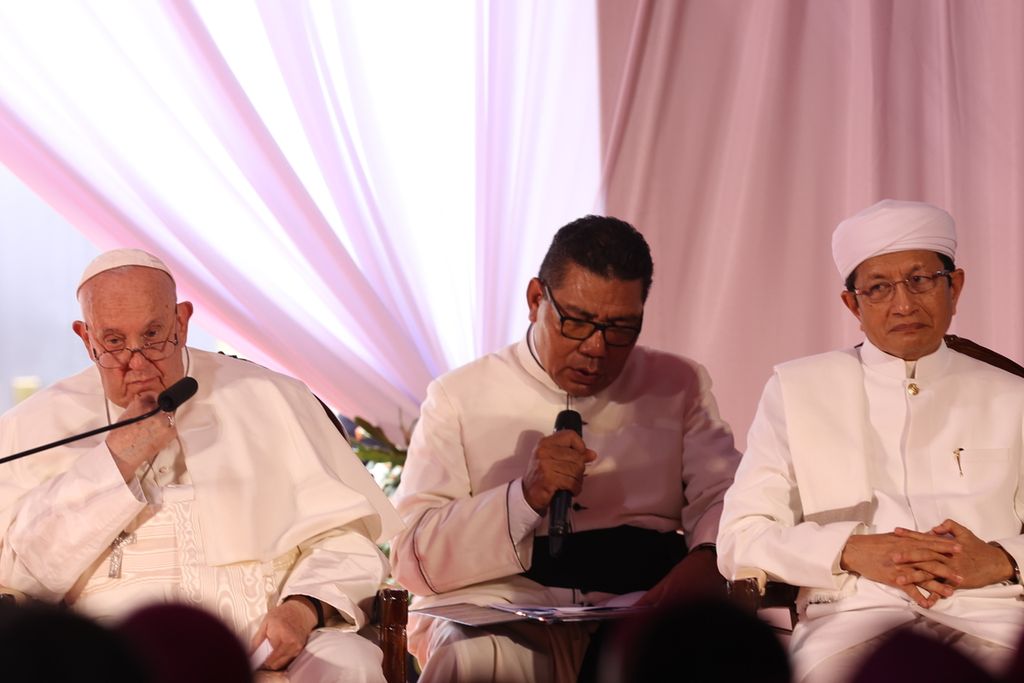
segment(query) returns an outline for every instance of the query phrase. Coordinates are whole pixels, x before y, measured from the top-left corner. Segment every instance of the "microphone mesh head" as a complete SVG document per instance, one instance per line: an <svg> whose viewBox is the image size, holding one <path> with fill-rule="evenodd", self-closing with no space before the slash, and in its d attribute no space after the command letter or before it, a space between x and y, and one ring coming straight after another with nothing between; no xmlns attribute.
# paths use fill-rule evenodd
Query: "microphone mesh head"
<svg viewBox="0 0 1024 683"><path fill-rule="evenodd" d="M555 425L555 431L570 429L574 431L578 434L582 435L582 418L580 413L574 410L563 410L557 415Z"/></svg>
<svg viewBox="0 0 1024 683"><path fill-rule="evenodd" d="M198 383L193 377L184 377L173 385L162 392L157 398L157 403L161 410L165 412L172 412L195 394L198 388Z"/></svg>

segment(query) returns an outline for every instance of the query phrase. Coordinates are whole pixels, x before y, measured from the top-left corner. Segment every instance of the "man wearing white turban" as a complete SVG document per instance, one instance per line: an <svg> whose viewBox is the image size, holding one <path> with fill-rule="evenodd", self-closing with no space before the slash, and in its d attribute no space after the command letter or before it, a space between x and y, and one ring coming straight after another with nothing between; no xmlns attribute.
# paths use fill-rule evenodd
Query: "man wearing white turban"
<svg viewBox="0 0 1024 683"><path fill-rule="evenodd" d="M192 303L177 301L174 278L160 259L139 250L123 249L102 254L87 267L77 293L84 318L72 324L93 365L37 394L0 417L0 456L150 412L159 393L188 375L198 381L198 393L176 410L0 466L0 585L45 601L60 602L101 621L120 619L141 605L156 602L180 602L204 608L219 616L256 650L265 669L287 669L288 680L383 681L380 649L354 632L367 621L365 611L389 567L373 540L391 537L401 526L396 514L308 389L299 382L248 362L186 347Z"/></svg>
<svg viewBox="0 0 1024 683"><path fill-rule="evenodd" d="M797 681L845 681L877 643L898 628L923 632L966 651L991 670L1003 666L1019 640L1024 614L1018 564L1024 562L1024 442L1024 379L947 348L944 340L964 284L964 272L955 266L956 235L953 219L944 211L925 203L883 200L839 224L833 236L833 256L845 286L841 300L859 321L866 338L858 347L803 358L777 366L765 389L748 437L748 447L726 500L718 539L719 568L729 578L748 566L764 569L770 578L800 586L799 617L791 642Z"/></svg>

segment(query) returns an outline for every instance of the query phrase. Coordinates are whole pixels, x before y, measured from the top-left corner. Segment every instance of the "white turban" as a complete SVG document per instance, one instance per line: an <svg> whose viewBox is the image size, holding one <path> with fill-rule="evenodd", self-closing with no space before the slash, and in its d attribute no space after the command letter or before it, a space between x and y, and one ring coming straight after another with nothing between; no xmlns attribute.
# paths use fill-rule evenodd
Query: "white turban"
<svg viewBox="0 0 1024 683"><path fill-rule="evenodd" d="M159 258L140 249L115 249L99 255L87 266L81 278L78 286L78 290L90 279L101 273L117 268L129 266L136 266L152 268L166 273L174 281L173 276L168 268Z"/></svg>
<svg viewBox="0 0 1024 683"><path fill-rule="evenodd" d="M937 252L955 259L956 239L954 219L945 211L927 203L885 199L841 222L833 233L832 244L833 258L843 281L864 261L872 257L895 252L913 250L925 250Z"/></svg>

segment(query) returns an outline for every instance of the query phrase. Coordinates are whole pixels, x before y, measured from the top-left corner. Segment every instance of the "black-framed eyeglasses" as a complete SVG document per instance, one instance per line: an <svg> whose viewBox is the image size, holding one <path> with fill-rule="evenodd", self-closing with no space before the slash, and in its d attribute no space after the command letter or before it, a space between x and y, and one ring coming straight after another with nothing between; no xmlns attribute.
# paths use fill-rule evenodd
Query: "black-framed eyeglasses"
<svg viewBox="0 0 1024 683"><path fill-rule="evenodd" d="M138 353L151 362L161 361L171 356L175 351L180 341L176 331L162 341L156 342L148 342L138 347L127 347L115 349L109 349L100 345L101 353L93 348L94 361L101 367L107 369L123 369L127 367L134 353Z"/></svg>
<svg viewBox="0 0 1024 683"><path fill-rule="evenodd" d="M581 341L588 339L597 331L601 332L605 342L608 346L623 347L629 346L635 343L641 331L640 327L623 326L619 325L602 323L570 317L566 315L555 299L550 289L546 283L542 283L547 297L552 304L559 318L561 334L570 339Z"/></svg>
<svg viewBox="0 0 1024 683"><path fill-rule="evenodd" d="M917 274L911 275L904 279L895 281L881 281L873 283L865 289L853 289L854 294L866 297L870 303L881 303L889 301L894 296L896 285L904 284L909 292L915 294L922 294L934 289L937 284L938 279L944 277L948 278L951 284L951 270L940 270L930 274Z"/></svg>

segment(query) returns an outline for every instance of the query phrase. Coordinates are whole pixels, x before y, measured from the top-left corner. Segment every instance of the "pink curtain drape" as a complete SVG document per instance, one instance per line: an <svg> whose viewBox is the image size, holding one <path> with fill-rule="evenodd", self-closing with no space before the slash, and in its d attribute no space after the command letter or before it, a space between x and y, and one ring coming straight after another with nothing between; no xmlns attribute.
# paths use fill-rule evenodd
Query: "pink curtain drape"
<svg viewBox="0 0 1024 683"><path fill-rule="evenodd" d="M475 317L481 351L490 351L521 337L527 324L526 285L535 274L556 229L583 214L601 212L604 203L600 188L600 112L596 6L591 3L509 2L478 0L476 224L477 246L476 263L478 296Z"/></svg>
<svg viewBox="0 0 1024 683"><path fill-rule="evenodd" d="M365 21L371 3L235 3L232 17L214 16L222 4L169 1L103 6L68 5L62 12L23 16L20 4L0 8L0 160L101 246L140 245L167 256L208 327L244 352L297 375L339 408L387 424L412 419L430 377L520 336L525 326L524 288L555 228L576 216L602 209L636 223L654 247L656 271L642 342L694 357L710 368L723 411L741 443L762 386L775 362L858 341L856 323L841 307L828 243L838 220L884 196L933 201L957 217L967 283L954 331L1024 360L1022 302L1024 79L1020 76L1024 7L1012 0L925 2L891 0L606 0L557 3L481 0L458 9L410 5L385 17L393 31L372 37ZM451 12L447 30L426 29L418 12ZM397 107L421 127L397 130L393 95L408 94ZM399 154L415 136L427 145L417 158ZM386 80L377 67L393 54L402 58ZM101 66L74 69L84 54ZM459 125L438 132L446 117ZM447 62L428 62L447 49Z"/></svg>
<svg viewBox="0 0 1024 683"><path fill-rule="evenodd" d="M856 322L838 300L842 285L831 260L830 233L841 219L885 196L930 201L949 210L959 222L958 262L968 275L953 330L1024 361L1024 277L1019 266L1024 252L1024 176L1024 83L1018 66L1024 62L1024 5L1012 1L946 2L777 0L664 2L634 0L599 2L608 212L634 221L651 240L656 261L655 282L645 320L644 342L693 356L709 365L723 409L742 443L763 385L776 362L860 341Z"/></svg>

